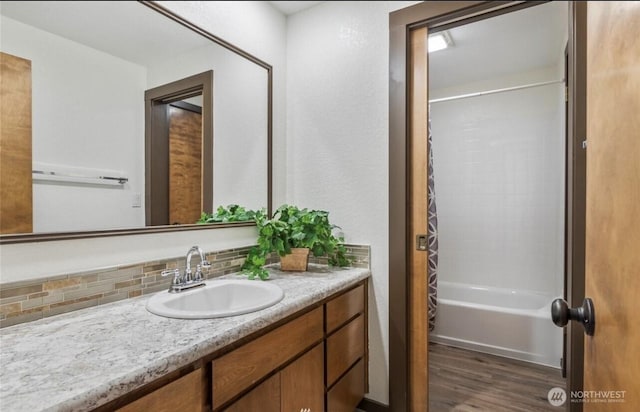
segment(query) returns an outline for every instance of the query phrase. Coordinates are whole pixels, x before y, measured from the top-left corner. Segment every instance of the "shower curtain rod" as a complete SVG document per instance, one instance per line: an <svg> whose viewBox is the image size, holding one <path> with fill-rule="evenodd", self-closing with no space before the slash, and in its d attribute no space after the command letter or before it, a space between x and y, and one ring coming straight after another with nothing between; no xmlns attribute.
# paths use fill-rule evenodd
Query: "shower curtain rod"
<svg viewBox="0 0 640 412"><path fill-rule="evenodd" d="M564 83L564 79L550 81L534 83L523 85L504 88L485 91L477 92L466 94L460 95L429 100L428 103L435 103L448 101L466 98L498 93L510 91L530 88L542 86L559 83Z"/></svg>

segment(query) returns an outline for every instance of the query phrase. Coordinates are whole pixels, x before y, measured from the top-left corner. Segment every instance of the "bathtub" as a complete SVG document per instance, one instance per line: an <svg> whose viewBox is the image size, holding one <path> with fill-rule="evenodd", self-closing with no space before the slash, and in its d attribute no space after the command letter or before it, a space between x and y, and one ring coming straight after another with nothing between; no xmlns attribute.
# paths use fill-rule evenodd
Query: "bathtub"
<svg viewBox="0 0 640 412"><path fill-rule="evenodd" d="M438 303L435 327L429 336L430 342L434 342L521 360L559 368L562 355L562 329L555 326L551 321L550 308L551 303L556 297L533 292L476 286L442 281L438 281Z"/></svg>

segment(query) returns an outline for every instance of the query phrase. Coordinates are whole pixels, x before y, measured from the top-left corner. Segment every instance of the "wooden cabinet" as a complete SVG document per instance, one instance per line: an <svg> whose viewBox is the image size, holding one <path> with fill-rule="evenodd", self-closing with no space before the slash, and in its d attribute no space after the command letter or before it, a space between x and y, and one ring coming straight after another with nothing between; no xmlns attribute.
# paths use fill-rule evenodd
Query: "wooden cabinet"
<svg viewBox="0 0 640 412"><path fill-rule="evenodd" d="M320 343L312 349L287 366L223 409L224 412L244 412L248 411L277 412L293 411L320 412L324 411L325 399L323 374L324 370L324 344Z"/></svg>
<svg viewBox="0 0 640 412"><path fill-rule="evenodd" d="M269 373L279 370L270 380L279 380L279 388L272 387L272 391L278 390L281 412L316 411L353 411L362 399L366 390L367 337L366 332L366 287L363 283L348 291L328 300L323 307L319 307L213 361L213 400L214 410L240 410L238 405L246 406L250 400L259 396L265 381L227 407L229 400L244 392ZM309 347L309 342L323 341L299 357L294 356ZM277 368L288 360L296 359L283 369ZM269 397L268 407L273 406Z"/></svg>
<svg viewBox="0 0 640 412"><path fill-rule="evenodd" d="M223 411L227 412L246 412L250 411L273 412L281 412L281 391L280 372L267 380L233 403Z"/></svg>
<svg viewBox="0 0 640 412"><path fill-rule="evenodd" d="M202 383L202 369L198 369L174 381L119 409L118 412L145 412L149 411L160 412L191 411L204 411L205 399Z"/></svg>
<svg viewBox="0 0 640 412"><path fill-rule="evenodd" d="M326 328L328 335L357 315L364 313L365 305L365 291L364 285L361 285L332 299L326 303Z"/></svg>
<svg viewBox="0 0 640 412"><path fill-rule="evenodd" d="M327 385L330 386L352 366L360 359L364 356L364 316L359 316L327 338Z"/></svg>
<svg viewBox="0 0 640 412"><path fill-rule="evenodd" d="M222 406L237 395L241 393L266 376L308 349L323 338L323 312L321 306L238 348L212 361L212 383L213 405L214 410Z"/></svg>
<svg viewBox="0 0 640 412"><path fill-rule="evenodd" d="M327 391L326 402L327 410L333 412L345 411L352 412L362 399L367 389L366 364L367 360L366 289L363 284L325 303L326 311L325 325L327 333L326 342L327 351L326 368L326 385Z"/></svg>
<svg viewBox="0 0 640 412"><path fill-rule="evenodd" d="M362 400L365 389L365 375L364 360L360 359L336 384L329 389L327 396L327 410L331 412L353 412L358 404Z"/></svg>
<svg viewBox="0 0 640 412"><path fill-rule="evenodd" d="M367 389L367 333L366 284L364 280L358 286L327 300L322 304L253 339L219 356L212 354L198 361L198 369L124 406L120 411L200 411L207 410L231 412L257 411L266 412L341 412L352 412L362 399ZM114 404L119 406L126 402L125 397ZM107 405L103 410L113 410L117 408ZM130 394L129 399L140 395Z"/></svg>
<svg viewBox="0 0 640 412"><path fill-rule="evenodd" d="M321 343L313 349L285 368L281 373L281 412L294 411L321 412L325 410L324 371L324 343Z"/></svg>

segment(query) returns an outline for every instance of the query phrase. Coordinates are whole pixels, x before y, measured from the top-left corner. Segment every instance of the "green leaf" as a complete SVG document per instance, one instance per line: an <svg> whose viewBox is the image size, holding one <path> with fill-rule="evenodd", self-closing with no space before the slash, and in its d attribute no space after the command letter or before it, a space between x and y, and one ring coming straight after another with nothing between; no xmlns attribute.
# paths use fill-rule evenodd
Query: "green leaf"
<svg viewBox="0 0 640 412"><path fill-rule="evenodd" d="M279 238L275 240L275 244L274 246L276 250L276 251L280 252L281 251L285 251L285 245L283 240Z"/></svg>

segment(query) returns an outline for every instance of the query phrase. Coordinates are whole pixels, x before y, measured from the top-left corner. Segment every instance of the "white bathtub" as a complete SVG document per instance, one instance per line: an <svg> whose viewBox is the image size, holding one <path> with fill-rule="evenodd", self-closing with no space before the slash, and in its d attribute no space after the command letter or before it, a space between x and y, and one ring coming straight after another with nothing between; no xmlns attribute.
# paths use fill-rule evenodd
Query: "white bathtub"
<svg viewBox="0 0 640 412"><path fill-rule="evenodd" d="M485 287L438 281L438 303L435 330L429 334L429 341L536 363L559 368L562 355L562 329L555 326L551 321L550 306L555 297L534 292Z"/></svg>

